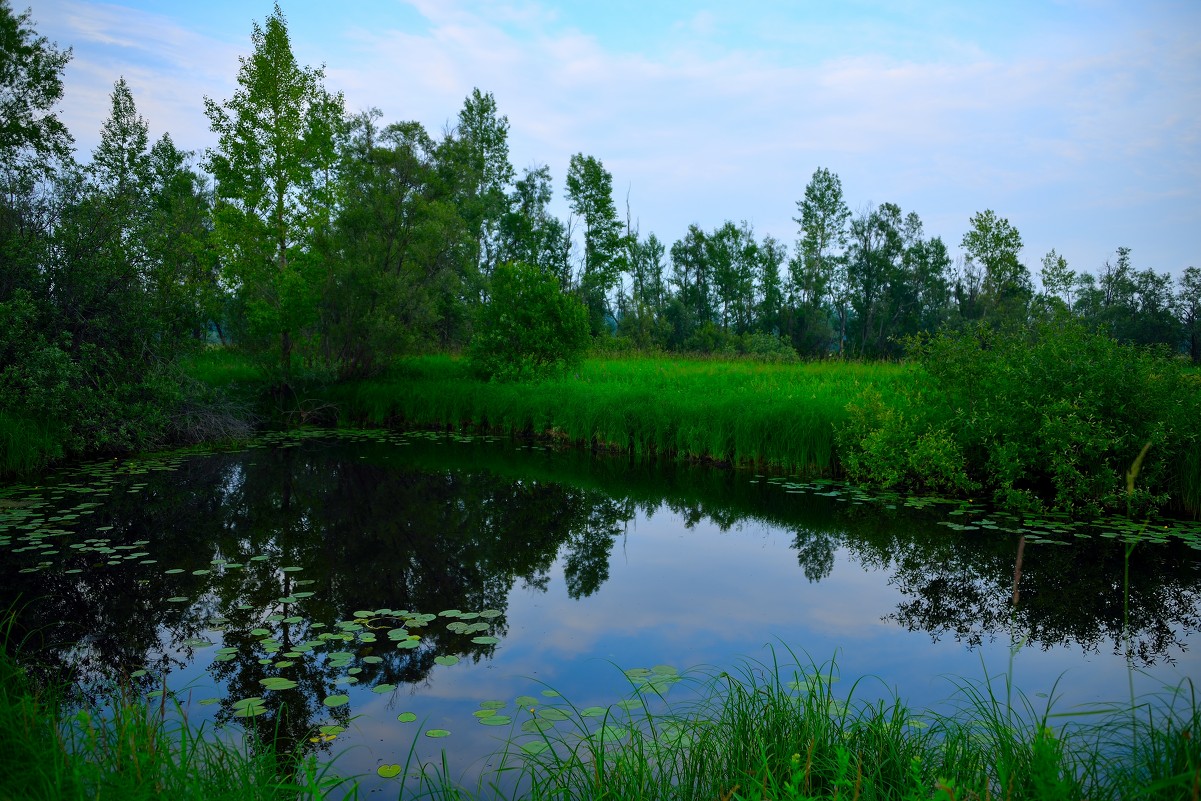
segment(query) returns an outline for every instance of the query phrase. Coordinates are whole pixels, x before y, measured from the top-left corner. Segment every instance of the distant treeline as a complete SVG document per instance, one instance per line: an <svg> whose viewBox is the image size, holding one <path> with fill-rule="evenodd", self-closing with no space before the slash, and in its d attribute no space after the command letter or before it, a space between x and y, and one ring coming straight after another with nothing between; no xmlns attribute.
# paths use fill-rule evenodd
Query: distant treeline
<svg viewBox="0 0 1201 801"><path fill-rule="evenodd" d="M0 0L0 440L12 454L95 452L211 435L221 421L193 413L210 401L174 369L178 356L206 341L235 342L282 386L300 369L335 378L373 375L403 352L468 347L500 265L521 262L553 278L585 307L594 343L678 351L748 353L774 357L900 357L909 336L984 322L1018 326L1067 314L1126 343L1161 344L1201 360L1201 272L1190 266L1175 285L1169 275L1136 269L1125 247L1096 275L1073 271L1054 250L1042 260L1040 292L1020 256L1022 237L1008 221L989 210L971 215L957 261L940 238L925 236L919 216L888 203L851 214L837 174L818 168L797 202L795 247L730 221L709 232L693 225L670 246L618 215L610 174L595 156L573 155L564 182L571 214L565 221L551 213L552 175L545 165L516 172L508 158L508 124L490 93L472 91L449 129L435 137L414 121L382 125L378 109L349 115L341 95L325 89L323 71L296 63L280 8L252 29L253 52L241 60L234 97L203 102L218 144L201 155L179 150L168 134L152 144L125 79L117 79L99 143L85 164L76 159L70 134L57 115L69 53L37 34L30 17Z"/></svg>

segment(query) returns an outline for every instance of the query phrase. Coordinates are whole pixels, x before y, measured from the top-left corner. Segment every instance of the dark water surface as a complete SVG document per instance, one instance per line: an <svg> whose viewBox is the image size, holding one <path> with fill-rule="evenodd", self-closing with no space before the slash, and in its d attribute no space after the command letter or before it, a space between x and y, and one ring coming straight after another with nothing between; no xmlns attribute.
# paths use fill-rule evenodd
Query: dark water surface
<svg viewBox="0 0 1201 801"><path fill-rule="evenodd" d="M1055 693L1058 709L1128 698L1131 665L1137 693L1201 676L1201 538L1195 525L1033 525L974 506L863 494L842 485L713 468L643 463L489 439L424 434L304 432L273 437L245 451L96 464L49 476L38 486L0 487L0 603L20 609L15 635L41 647L32 669L70 678L91 695L120 680L149 695L166 687L194 722L245 723L280 732L318 754L339 754L337 769L391 798L401 785L376 775L377 766L447 756L452 776L472 785L510 731L530 717L525 705L556 702L551 688L579 707L611 704L630 694L626 668L715 666L721 670L751 659L835 660L843 685L863 698L900 696L918 709L937 708L954 693L954 681L1008 675L1031 700ZM488 701L513 723L493 726L477 714ZM310 740L320 725L344 727L331 741Z"/></svg>

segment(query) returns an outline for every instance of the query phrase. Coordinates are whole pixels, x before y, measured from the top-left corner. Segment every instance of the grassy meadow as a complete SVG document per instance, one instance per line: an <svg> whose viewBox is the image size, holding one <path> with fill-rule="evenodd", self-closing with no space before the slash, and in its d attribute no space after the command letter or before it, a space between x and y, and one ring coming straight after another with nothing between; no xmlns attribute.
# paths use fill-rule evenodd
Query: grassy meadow
<svg viewBox="0 0 1201 801"><path fill-rule="evenodd" d="M516 432L550 435L574 443L686 458L759 463L790 469L830 470L836 465L835 432L847 417L846 404L870 385L886 397L910 380L914 367L885 363L814 362L799 364L772 364L749 361L675 357L591 358L563 377L536 382L489 383L474 377L462 359L440 355L405 359L384 376L331 386L322 395L339 406L343 419L357 423L448 426L475 425Z"/></svg>

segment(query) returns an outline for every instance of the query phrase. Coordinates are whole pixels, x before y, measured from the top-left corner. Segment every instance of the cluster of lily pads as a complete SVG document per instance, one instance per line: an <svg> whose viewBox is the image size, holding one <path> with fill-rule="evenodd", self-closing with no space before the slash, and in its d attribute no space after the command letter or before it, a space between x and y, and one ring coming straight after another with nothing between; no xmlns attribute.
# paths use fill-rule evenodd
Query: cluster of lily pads
<svg viewBox="0 0 1201 801"><path fill-rule="evenodd" d="M1195 550L1201 550L1201 522L1182 520L1137 521L1115 516L1086 521L1069 519L1065 514L1055 513L1038 516L1025 516L993 510L986 503L929 496L905 496L896 492L872 491L827 479L805 481L794 478L756 474L751 483L764 483L780 487L788 494L811 494L854 505L872 504L895 510L899 506L917 509L949 506L945 514L948 519L936 521L938 525L957 531L988 531L1025 536L1027 543L1046 545L1069 545L1073 540L1082 541L1095 538L1119 540L1128 543L1162 544L1176 540Z"/></svg>

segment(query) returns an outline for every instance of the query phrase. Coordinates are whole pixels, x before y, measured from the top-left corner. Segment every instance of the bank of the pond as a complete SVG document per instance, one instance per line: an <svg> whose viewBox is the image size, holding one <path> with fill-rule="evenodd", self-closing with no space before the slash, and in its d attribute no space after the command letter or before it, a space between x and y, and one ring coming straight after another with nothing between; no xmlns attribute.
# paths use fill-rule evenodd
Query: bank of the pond
<svg viewBox="0 0 1201 801"><path fill-rule="evenodd" d="M930 494L986 498L1012 511L1055 511L1088 518L1110 510L1139 516L1165 509L1195 514L1201 511L1201 386L1184 376L1176 363L1095 337L1088 341L1111 348L1110 386L1068 370L1075 377L1033 379L1003 365L982 369L980 380L938 378L922 365L828 361L797 364L650 356L590 358L564 376L536 382L488 382L475 376L465 361L446 355L404 358L383 376L328 385L315 391L309 410L337 411L338 420L352 424L483 429L555 438L566 442L635 453L758 465L847 478L863 485ZM1145 444L1151 447L1133 491L1128 490L1126 473ZM1039 363L1055 362L1055 354L1043 354ZM1038 373L1038 363L1022 368Z"/></svg>
<svg viewBox="0 0 1201 801"><path fill-rule="evenodd" d="M294 801L299 798L339 797L354 786L311 758L290 760L259 738L255 743L250 733L233 738L215 736L211 729L191 725L174 703L148 701L116 688L99 706L68 710L57 688L36 686L5 647L0 649L0 800L91 801L171 798L177 801ZM281 775L282 764L292 769L290 775Z"/></svg>
<svg viewBox="0 0 1201 801"><path fill-rule="evenodd" d="M476 378L463 361L448 355L404 359L385 376L330 385L320 395L337 406L342 420L357 423L421 426L476 426L506 432L542 435L585 445L686 458L759 463L790 469L830 472L838 466L835 435L847 418L846 404L870 386L886 399L910 379L913 368L896 364L828 362L797 364L769 364L746 361L644 357L615 359L591 358L563 377L538 382L492 383Z"/></svg>
<svg viewBox="0 0 1201 801"><path fill-rule="evenodd" d="M579 708L550 690L534 702L497 757L496 770L481 777L478 787L458 787L438 764L380 765L380 777L397 777L397 797L466 798L689 800L846 799L913 801L929 799L1197 799L1201 788L1201 707L1191 685L1165 689L1164 695L1067 713L1011 695L1007 677L979 682L959 681L954 714L916 713L901 701L862 703L838 691L835 666L749 662L732 671L707 670L681 675L669 669L626 671L633 690L629 698L608 708ZM281 756L249 735L229 739L165 716L158 705L114 695L103 709L69 713L54 694L37 690L7 652L0 654L0 798L45 799L342 799L359 797L357 781L337 776L335 764L304 760L293 775L280 777ZM657 704L679 682L687 699L660 709Z"/></svg>

